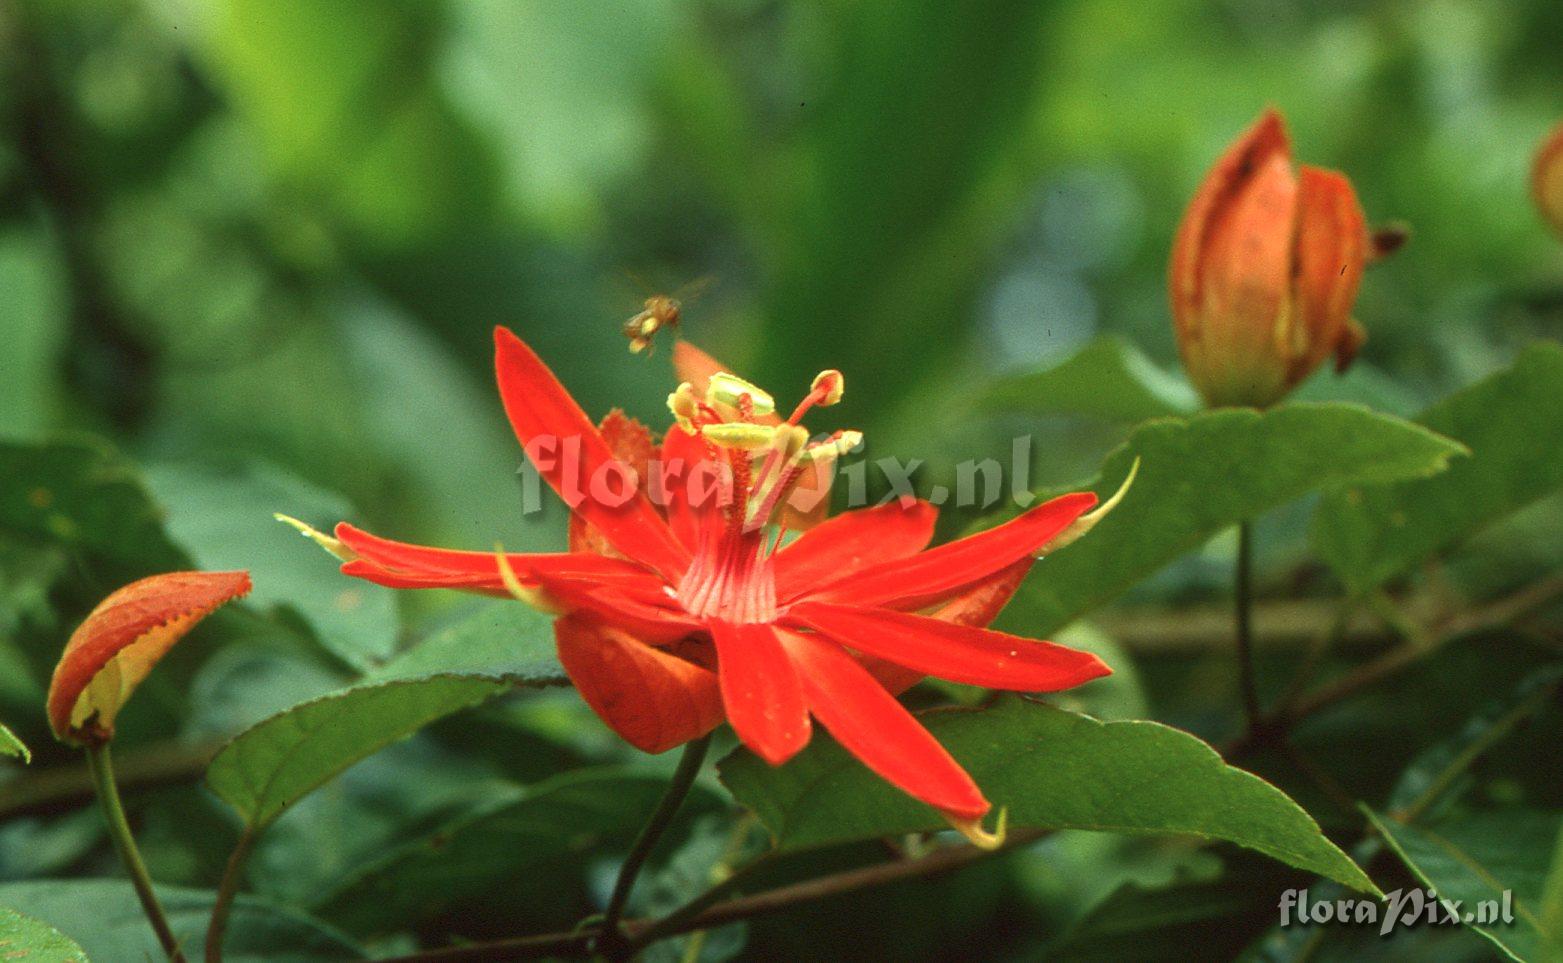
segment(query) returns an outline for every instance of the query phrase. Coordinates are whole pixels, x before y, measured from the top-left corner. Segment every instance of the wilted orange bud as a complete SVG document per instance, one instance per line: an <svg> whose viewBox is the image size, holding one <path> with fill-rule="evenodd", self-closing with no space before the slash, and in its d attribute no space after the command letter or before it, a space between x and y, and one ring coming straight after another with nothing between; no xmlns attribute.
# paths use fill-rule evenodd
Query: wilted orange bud
<svg viewBox="0 0 1563 963"><path fill-rule="evenodd" d="M53 675L46 705L53 734L63 741L86 745L102 744L112 738L117 712L165 653L197 623L221 605L250 591L251 583L247 571L226 572L178 572L152 576L123 587L104 599L72 634Z"/></svg>
<svg viewBox="0 0 1563 963"><path fill-rule="evenodd" d="M1283 118L1269 110L1219 158L1189 205L1175 239L1170 264L1169 283L1175 330L1186 371L1209 405L1266 406L1279 400L1333 354L1338 372L1347 368L1366 335L1350 315L1369 254L1369 234L1351 183L1339 173L1303 165L1294 171Z"/></svg>
<svg viewBox="0 0 1563 963"><path fill-rule="evenodd" d="M1532 175L1532 193L1540 212L1558 234L1563 237L1563 123L1559 123L1542 142L1536 154Z"/></svg>

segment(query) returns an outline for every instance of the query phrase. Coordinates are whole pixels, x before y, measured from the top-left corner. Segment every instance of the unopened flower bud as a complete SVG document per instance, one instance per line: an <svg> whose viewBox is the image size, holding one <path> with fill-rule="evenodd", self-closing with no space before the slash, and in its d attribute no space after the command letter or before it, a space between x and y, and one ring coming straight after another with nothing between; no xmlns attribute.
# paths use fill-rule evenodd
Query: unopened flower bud
<svg viewBox="0 0 1563 963"><path fill-rule="evenodd" d="M1532 174L1532 194L1540 212L1558 235L1563 238L1563 123L1559 123L1544 140L1536 153Z"/></svg>
<svg viewBox="0 0 1563 963"><path fill-rule="evenodd" d="M1350 315L1370 252L1365 218L1349 180L1341 174L1305 165L1294 170L1283 119L1272 109L1239 138L1215 164L1188 207L1174 243L1168 276L1176 337L1188 375L1210 405L1267 406L1281 399L1333 354L1338 372L1348 366L1366 335Z"/></svg>

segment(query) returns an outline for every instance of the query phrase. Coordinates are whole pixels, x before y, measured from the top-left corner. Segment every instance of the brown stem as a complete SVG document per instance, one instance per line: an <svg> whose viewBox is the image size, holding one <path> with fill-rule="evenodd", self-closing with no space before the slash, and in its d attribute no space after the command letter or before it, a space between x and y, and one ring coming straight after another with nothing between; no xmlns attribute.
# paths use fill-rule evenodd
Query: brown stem
<svg viewBox="0 0 1563 963"><path fill-rule="evenodd" d="M1280 710L1276 721L1282 725L1290 725L1346 698L1413 664L1454 638L1480 629L1506 625L1563 596L1563 573L1557 573L1466 615L1452 620L1435 633L1429 634L1418 628L1404 628L1409 637L1400 645L1338 678L1299 697Z"/></svg>
<svg viewBox="0 0 1563 963"><path fill-rule="evenodd" d="M636 920L623 923L623 931L638 947L643 936L654 931L659 938L713 927L777 912L862 889L914 879L941 876L1001 852L1007 852L1042 838L1047 832L1039 830L1012 831L1008 841L999 850L983 850L969 845L947 846L919 859L892 861L838 873L722 902L667 928L656 920ZM426 951L388 960L386 963L485 963L489 961L534 959L547 956L584 955L599 932L594 927L577 932L563 932Z"/></svg>

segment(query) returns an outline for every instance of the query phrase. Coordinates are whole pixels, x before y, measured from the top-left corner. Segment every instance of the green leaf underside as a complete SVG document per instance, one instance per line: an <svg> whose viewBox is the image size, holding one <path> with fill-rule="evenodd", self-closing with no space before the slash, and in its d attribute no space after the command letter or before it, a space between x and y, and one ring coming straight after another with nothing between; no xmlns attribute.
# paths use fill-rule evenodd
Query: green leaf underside
<svg viewBox="0 0 1563 963"><path fill-rule="evenodd" d="M1029 415L1080 415L1130 423L1171 416L1186 416L1198 409L1198 398L1186 384L1156 368L1138 349L1116 335L1096 338L1070 358L1048 370L1017 375L998 380L982 397L983 407Z"/></svg>
<svg viewBox="0 0 1563 963"><path fill-rule="evenodd" d="M340 884L317 904L324 915L357 931L405 927L409 921L434 918L454 908L482 903L500 889L513 891L515 881L569 859L584 860L601 856L608 847L628 844L649 812L653 810L668 785L664 776L627 774L621 770L576 770L497 799L487 809L442 826L393 850ZM698 789L692 801L711 808L712 794Z"/></svg>
<svg viewBox="0 0 1563 963"><path fill-rule="evenodd" d="M1496 520L1514 512L1563 487L1563 407L1556 402L1563 393L1563 346L1539 343L1525 350L1514 365L1437 403L1418 419L1418 423L1467 445L1474 457L1458 461L1439 476L1331 493L1319 507L1313 533L1316 549L1355 593L1365 593L1447 549Z"/></svg>
<svg viewBox="0 0 1563 963"><path fill-rule="evenodd" d="M1124 481L1135 458L1142 460L1139 474L1125 500L1085 537L1042 561L1025 589L1040 618L1031 628L1038 636L1051 633L1120 593L1223 530L1314 491L1355 484L1375 484L1434 475L1464 448L1418 425L1347 404L1290 404L1261 414L1251 409L1222 409L1183 419L1164 419L1145 424L1107 458L1098 477L1086 486L1106 498Z"/></svg>
<svg viewBox="0 0 1563 963"><path fill-rule="evenodd" d="M1382 814L1369 814L1388 844L1422 884L1435 890L1441 898L1462 901L1461 912L1474 911L1483 900L1501 900L1504 889L1512 890L1513 924L1468 925L1512 958L1530 961L1550 961L1563 957L1563 944L1548 938L1539 903L1550 863L1554 856L1563 820L1558 814L1516 809L1476 813L1444 820L1432 828L1404 825Z"/></svg>
<svg viewBox="0 0 1563 963"><path fill-rule="evenodd" d="M30 752L26 745L5 725L0 724L0 754L20 759L25 763L31 760Z"/></svg>
<svg viewBox="0 0 1563 963"><path fill-rule="evenodd" d="M77 879L0 884L0 906L11 907L68 935L91 960L105 963L165 958L128 882L102 879ZM363 950L324 924L296 911L242 896L234 904L225 942L225 963L321 963L364 958ZM215 895L208 891L158 885L157 892L175 935L188 956L199 954ZM56 957L39 956L38 963L56 963ZM61 955L60 962L73 958Z"/></svg>
<svg viewBox="0 0 1563 963"><path fill-rule="evenodd" d="M189 553L197 567L210 570L249 569L255 586L247 601L262 608L287 606L301 615L326 648L359 671L391 655L400 628L392 592L340 576L334 560L272 518L277 510L322 524L354 514L345 500L306 483L281 470L261 463L232 464L166 463L150 466L147 472L148 484L168 509L167 533Z"/></svg>
<svg viewBox="0 0 1563 963"><path fill-rule="evenodd" d="M455 674L493 677L526 685L567 685L569 681L555 654L551 617L516 601L481 602L475 612L434 633L365 676L367 681L377 682L422 677L434 674Z"/></svg>
<svg viewBox="0 0 1563 963"><path fill-rule="evenodd" d="M510 687L510 682L486 677L445 675L360 686L288 709L239 734L219 752L210 765L206 778L213 791L235 808L251 827L262 827L279 817L291 804L362 759L434 721L478 703Z"/></svg>
<svg viewBox="0 0 1563 963"><path fill-rule="evenodd" d="M1135 834L1182 834L1229 841L1365 892L1377 892L1371 880L1322 833L1313 819L1278 789L1251 774L1226 765L1211 747L1187 733L1153 722L1103 722L1020 698L1007 698L987 710L935 710L921 719L972 775L996 808L1008 807L1010 827L1088 830ZM720 775L739 802L755 811L784 851L943 828L939 815L880 780L833 743L822 739L784 767L772 768L745 751L732 754L720 763Z"/></svg>
<svg viewBox="0 0 1563 963"><path fill-rule="evenodd" d="M0 905L0 960L13 961L20 963L88 963L88 959L80 946L46 923L20 913L4 905Z"/></svg>

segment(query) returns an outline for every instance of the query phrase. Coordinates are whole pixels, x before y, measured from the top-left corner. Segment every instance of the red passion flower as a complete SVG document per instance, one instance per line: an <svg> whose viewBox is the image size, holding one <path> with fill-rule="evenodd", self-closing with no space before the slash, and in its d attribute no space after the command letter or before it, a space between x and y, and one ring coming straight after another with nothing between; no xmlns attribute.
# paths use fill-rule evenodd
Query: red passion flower
<svg viewBox="0 0 1563 963"><path fill-rule="evenodd" d="M394 588L451 588L518 597L555 614L558 657L585 700L621 737L647 752L660 752L699 737L727 719L745 745L772 765L780 765L809 743L812 717L870 769L939 812L979 844L995 842L980 826L991 805L968 774L894 697L924 676L1003 690L1046 692L1070 688L1110 672L1094 654L986 629L1039 555L1081 535L1101 516L1094 493L1065 494L987 531L929 549L937 511L927 502L909 499L846 512L819 522L791 541L784 540L787 497L862 439L853 431L812 439L799 422L811 408L839 402L845 384L839 371L823 372L788 418L778 416L772 397L685 345L677 360L687 380L668 398L676 423L657 446L646 428L616 411L595 426L538 356L510 331L495 331L497 377L504 409L530 460L573 511L569 552L507 555L423 547L392 541L341 522L332 537L300 528L344 559L343 573Z"/></svg>

